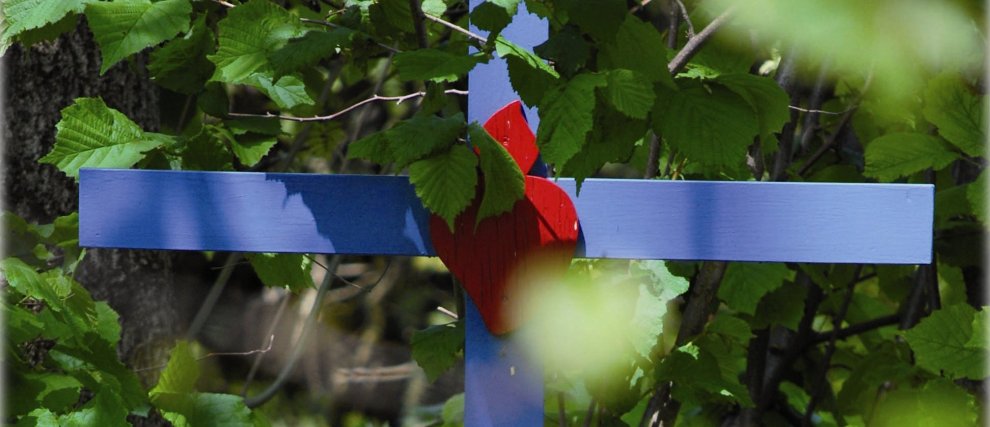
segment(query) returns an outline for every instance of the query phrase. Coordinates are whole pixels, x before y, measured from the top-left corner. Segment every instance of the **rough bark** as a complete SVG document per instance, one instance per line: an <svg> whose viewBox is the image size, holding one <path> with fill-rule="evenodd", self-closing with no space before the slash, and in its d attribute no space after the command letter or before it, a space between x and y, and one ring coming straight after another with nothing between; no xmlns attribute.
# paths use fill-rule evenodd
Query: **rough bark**
<svg viewBox="0 0 990 427"><path fill-rule="evenodd" d="M157 130L159 124L158 93L147 77L146 58L140 55L132 62L124 61L100 77L100 55L91 35L81 17L77 30L61 36L56 40L27 48L15 45L5 54L3 132L5 144L2 180L4 208L32 222L45 223L78 209L78 188L76 183L52 166L39 164L38 160L52 149L61 109L70 105L75 98L99 96L111 107L119 110L147 130ZM90 250L75 276L97 299L106 300L121 315L122 337L118 351L125 363L137 367L162 364L178 327L171 269L172 256L163 252L149 251Z"/></svg>

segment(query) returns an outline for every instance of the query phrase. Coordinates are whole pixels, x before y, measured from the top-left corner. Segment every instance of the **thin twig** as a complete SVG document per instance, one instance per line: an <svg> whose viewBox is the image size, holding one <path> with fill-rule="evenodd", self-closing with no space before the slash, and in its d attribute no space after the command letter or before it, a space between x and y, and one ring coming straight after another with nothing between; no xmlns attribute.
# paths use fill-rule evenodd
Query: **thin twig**
<svg viewBox="0 0 990 427"><path fill-rule="evenodd" d="M456 320L457 319L459 318L457 314L449 310L442 306L437 306L437 310L446 315Z"/></svg>
<svg viewBox="0 0 990 427"><path fill-rule="evenodd" d="M335 254L330 263L330 269L324 277L309 313L305 320L299 336L295 343L287 364L283 368L272 384L256 396L245 398L245 405L249 408L256 408L271 399L285 383L294 370L302 351L306 346L311 330L316 322L324 299L332 283L335 276L331 271L335 271L340 262L341 257Z"/></svg>
<svg viewBox="0 0 990 427"><path fill-rule="evenodd" d="M241 396L246 398L250 385L253 381L258 370L265 353L259 353L255 358L253 362L242 387ZM290 299L288 296L283 294L281 300L281 301L269 327L268 334L274 337L274 331L284 312Z"/></svg>
<svg viewBox="0 0 990 427"><path fill-rule="evenodd" d="M842 111L834 112L836 111L831 111L816 109L807 109L797 106L789 105L788 108L794 110L806 113L814 113L830 115L842 115L854 108L850 108Z"/></svg>
<svg viewBox="0 0 990 427"><path fill-rule="evenodd" d="M734 12L735 6L730 6L727 10L717 17L700 32L693 37L689 39L685 45L670 62L667 69L673 74L679 73L692 57L699 52L704 43L721 27L730 19Z"/></svg>
<svg viewBox="0 0 990 427"><path fill-rule="evenodd" d="M273 114L269 112L262 114L239 113L233 112L227 114L232 117L247 117L276 118L280 120L299 122L326 121L331 121L357 108L367 104L379 101L392 101L401 103L407 100L422 97L426 95L426 91L421 91L399 96L384 96L376 95L356 103L332 114L323 116L299 117ZM444 91L445 94L463 95L467 95L468 91L452 89Z"/></svg>
<svg viewBox="0 0 990 427"><path fill-rule="evenodd" d="M237 6L224 0L213 0L217 3L223 6L229 8L233 8Z"/></svg>
<svg viewBox="0 0 990 427"><path fill-rule="evenodd" d="M892 314L849 326L845 328L841 329L834 333L837 339L844 339L856 335L868 332L883 327L896 325L901 319L901 314ZM809 344L813 345L823 343L828 341L832 338L833 331L822 333L818 333L813 336Z"/></svg>
<svg viewBox="0 0 990 427"><path fill-rule="evenodd" d="M684 4L681 0L674 0L680 10L683 21L687 25L688 29L687 33L690 39L691 38L695 37L695 29L691 20L688 13L687 9Z"/></svg>
<svg viewBox="0 0 990 427"><path fill-rule="evenodd" d="M483 44L487 43L487 38L481 36L459 26L455 24L449 22L437 17L424 13L424 18L434 22L440 24L453 30L461 33L471 38L481 42Z"/></svg>
<svg viewBox="0 0 990 427"><path fill-rule="evenodd" d="M196 358L197 362L211 357L222 356L247 356L255 354L261 354L269 352L273 348L274 335L270 335L269 341L266 347L261 349L256 349L243 352L220 352L210 353ZM169 365L162 365L135 369L134 372L140 372L152 370L159 370L164 369Z"/></svg>

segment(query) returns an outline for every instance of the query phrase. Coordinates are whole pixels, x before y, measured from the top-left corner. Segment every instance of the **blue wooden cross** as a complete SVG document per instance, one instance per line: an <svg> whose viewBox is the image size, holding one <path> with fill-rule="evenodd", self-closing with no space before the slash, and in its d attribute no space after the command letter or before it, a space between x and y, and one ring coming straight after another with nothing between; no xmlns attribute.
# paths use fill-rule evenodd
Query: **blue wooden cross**
<svg viewBox="0 0 990 427"><path fill-rule="evenodd" d="M559 179L556 183L570 195L578 212L582 234L575 257L638 259L917 264L929 263L931 257L934 188L930 185L911 185L721 182L587 179L579 196L571 179ZM80 242L82 246L145 249L432 256L428 212L422 207L406 177L257 173L237 173L83 169L80 174ZM542 369L527 361L515 340L489 335L474 304L467 297L465 365L465 423L471 426L543 425ZM514 100L504 61L496 59L476 67L470 74L468 120L483 122L496 110ZM523 9L502 34L523 47L531 48L546 38L546 23ZM526 113L534 130L538 121L534 110Z"/></svg>

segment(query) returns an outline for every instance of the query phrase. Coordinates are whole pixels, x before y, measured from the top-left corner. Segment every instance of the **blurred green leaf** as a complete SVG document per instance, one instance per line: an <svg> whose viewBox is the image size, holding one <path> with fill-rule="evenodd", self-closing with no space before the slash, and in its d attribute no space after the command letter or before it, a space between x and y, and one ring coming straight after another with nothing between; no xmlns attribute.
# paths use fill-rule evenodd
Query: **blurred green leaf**
<svg viewBox="0 0 990 427"><path fill-rule="evenodd" d="M39 0L6 0L0 6L0 12L4 19L4 27L0 33L0 56L2 56L14 37L26 31L43 27L48 24L56 23L68 14L81 13L87 4L96 0L65 0L61 1Z"/></svg>
<svg viewBox="0 0 990 427"><path fill-rule="evenodd" d="M971 93L953 73L943 73L930 81L924 93L925 106L923 111L925 118L937 127L940 135L968 155L976 157L984 156L986 147L986 113L985 96L979 96Z"/></svg>
<svg viewBox="0 0 990 427"><path fill-rule="evenodd" d="M448 324L431 326L423 330L415 332L412 337L412 357L424 371L428 380L432 382L449 369L454 366L464 348L464 321L457 321Z"/></svg>
<svg viewBox="0 0 990 427"><path fill-rule="evenodd" d="M632 70L646 77L651 81L661 83L669 87L673 87L674 83L667 69L667 49L659 32L651 25L632 15L628 15L618 29L613 42L603 43L597 57L598 68L618 68Z"/></svg>

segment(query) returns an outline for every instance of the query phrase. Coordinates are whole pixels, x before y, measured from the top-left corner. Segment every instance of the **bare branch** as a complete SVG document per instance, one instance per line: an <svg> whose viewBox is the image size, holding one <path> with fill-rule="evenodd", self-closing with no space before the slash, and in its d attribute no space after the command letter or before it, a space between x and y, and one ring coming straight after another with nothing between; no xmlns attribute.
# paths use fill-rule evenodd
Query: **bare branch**
<svg viewBox="0 0 990 427"><path fill-rule="evenodd" d="M471 38L481 42L483 44L487 43L487 38L481 36L459 26L449 22L437 17L424 13L424 18L434 22L440 24L453 30L461 33Z"/></svg>
<svg viewBox="0 0 990 427"><path fill-rule="evenodd" d="M730 19L734 12L735 6L730 6L727 10L717 17L699 33L689 39L685 45L671 61L668 65L668 69L671 74L678 74L688 62L701 48L706 41L720 28Z"/></svg>
<svg viewBox="0 0 990 427"><path fill-rule="evenodd" d="M788 108L797 111L807 113L814 113L830 115L841 115L853 109L853 108L837 112L817 109L807 109L797 106L789 105Z"/></svg>
<svg viewBox="0 0 990 427"><path fill-rule="evenodd" d="M332 114L323 116L301 117L282 115L278 115L270 113L260 114L239 113L233 112L227 114L232 117L247 117L276 118L280 120L299 122L331 121L357 108L367 104L379 101L388 101L400 103L412 99L422 97L426 95L426 91L421 91L399 96L384 96L376 95L356 103ZM451 89L445 91L444 94L449 94L466 96L469 91Z"/></svg>

